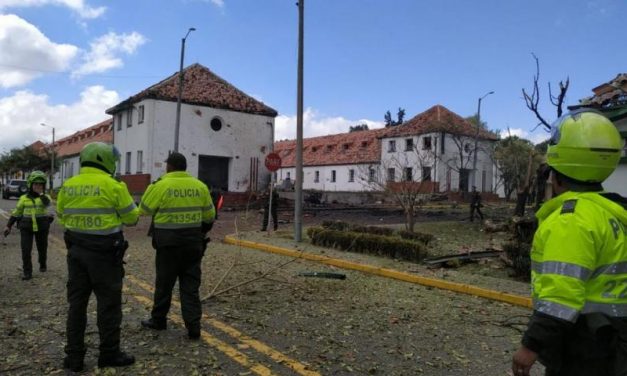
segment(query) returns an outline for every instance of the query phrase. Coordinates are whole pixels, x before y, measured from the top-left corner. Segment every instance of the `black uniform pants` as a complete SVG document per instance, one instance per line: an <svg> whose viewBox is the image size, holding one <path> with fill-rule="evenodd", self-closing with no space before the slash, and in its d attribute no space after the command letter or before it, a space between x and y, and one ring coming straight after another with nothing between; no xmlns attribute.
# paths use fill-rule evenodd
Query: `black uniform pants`
<svg viewBox="0 0 627 376"><path fill-rule="evenodd" d="M122 318L121 303L122 283L124 272L123 265L116 261L113 248L109 251L95 251L75 245L71 245L67 257L68 270L67 295L69 306L67 321L67 343L65 351L71 359L82 360L85 353L84 335L87 321L86 311L91 293L95 294L97 302L97 323L100 339L100 357L113 356L119 351L120 343L120 326Z"/></svg>
<svg viewBox="0 0 627 376"><path fill-rule="evenodd" d="M470 208L470 220L471 222L474 220L475 212L476 211L480 219L483 220L483 215L480 209L480 205L471 205Z"/></svg>
<svg viewBox="0 0 627 376"><path fill-rule="evenodd" d="M157 323L165 323L170 308L173 288L178 277L182 315L187 329L195 331L200 330L200 321L202 313L199 291L201 280L201 260L204 252L201 241L173 247L157 247L156 254L156 275L154 299L154 304L151 315L153 320Z"/></svg>
<svg viewBox="0 0 627 376"><path fill-rule="evenodd" d="M262 231L265 231L267 228L269 220L269 205L265 205L264 207L263 216ZM277 215L277 207L273 202L272 208L270 211L271 216L272 214L272 218L274 229L275 230L277 230L278 226Z"/></svg>
<svg viewBox="0 0 627 376"><path fill-rule="evenodd" d="M47 267L47 258L48 236L49 228L46 226L41 226L36 233L30 229L20 229L21 239L21 247L23 267L23 274L28 275L32 274L32 256L33 238L34 236L38 254L38 261L41 269Z"/></svg>

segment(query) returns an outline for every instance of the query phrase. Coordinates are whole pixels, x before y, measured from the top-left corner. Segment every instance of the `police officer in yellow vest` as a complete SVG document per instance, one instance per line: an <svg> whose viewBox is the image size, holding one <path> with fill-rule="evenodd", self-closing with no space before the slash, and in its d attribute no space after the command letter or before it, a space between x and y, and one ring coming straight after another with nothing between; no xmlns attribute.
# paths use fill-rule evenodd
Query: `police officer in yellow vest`
<svg viewBox="0 0 627 376"><path fill-rule="evenodd" d="M14 223L18 222L18 226L21 236L21 245L23 268L22 280L30 280L32 277L32 258L31 256L34 236L38 252L39 270L44 273L47 269L47 254L49 226L53 219L52 215L48 212L51 200L49 195L45 194L46 176L42 171L33 171L29 176L27 180L28 193L21 196L8 222L4 232L5 237L9 234Z"/></svg>
<svg viewBox="0 0 627 376"><path fill-rule="evenodd" d="M522 340L522 347L513 355L512 370L515 376L527 375L537 359L546 366L546 375L590 376L601 375L627 375L627 200L616 194L604 192L601 184L615 170L624 144L614 125L601 114L591 110L580 110L561 116L553 126L546 159L552 170L550 178L554 197L545 203L536 214L540 225L534 237L531 253L532 269L532 294L534 311Z"/></svg>
<svg viewBox="0 0 627 376"><path fill-rule="evenodd" d="M122 229L124 225L131 226L137 224L139 212L125 184L112 178L120 155L115 146L97 141L85 146L80 153L80 173L64 182L57 199L57 215L65 230L64 236L68 252L67 261L68 269L67 295L69 306L67 321L67 343L65 350L67 356L64 360L64 367L76 372L82 370L85 351L84 336L86 325L86 311L91 292L95 294L97 301L97 321L100 339L98 367L126 366L134 363L134 357L125 353L120 350L120 326L122 318L121 297L124 272L122 259L128 244L124 239Z"/></svg>
<svg viewBox="0 0 627 376"><path fill-rule="evenodd" d="M186 172L187 164L186 159L182 154L174 152L167 159L166 174L148 187L141 200L140 209L142 213L153 216L153 245L156 250L156 277L153 309L150 318L141 322L142 326L156 330L165 330L167 326L167 315L171 304L172 290L178 277L182 315L190 339L198 339L200 335L200 321L202 310L199 295L199 289L201 281L201 262L206 245L205 235L211 228L215 215L215 209L207 186Z"/></svg>

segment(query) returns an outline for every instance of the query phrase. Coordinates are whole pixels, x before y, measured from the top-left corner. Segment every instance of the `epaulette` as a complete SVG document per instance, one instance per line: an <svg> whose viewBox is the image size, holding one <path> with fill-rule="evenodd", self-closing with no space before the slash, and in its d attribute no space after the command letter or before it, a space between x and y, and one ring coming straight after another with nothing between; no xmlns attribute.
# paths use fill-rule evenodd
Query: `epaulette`
<svg viewBox="0 0 627 376"><path fill-rule="evenodd" d="M574 213L575 212L575 208L577 201L577 199L570 199L572 200L568 200L564 201L560 214Z"/></svg>

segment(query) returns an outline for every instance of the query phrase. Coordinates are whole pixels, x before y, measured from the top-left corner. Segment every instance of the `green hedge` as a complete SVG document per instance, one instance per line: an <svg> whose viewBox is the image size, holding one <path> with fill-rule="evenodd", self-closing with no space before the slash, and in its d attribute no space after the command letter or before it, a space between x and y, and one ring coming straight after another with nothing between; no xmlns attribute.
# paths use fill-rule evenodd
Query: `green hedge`
<svg viewBox="0 0 627 376"><path fill-rule="evenodd" d="M435 237L431 234L415 232L410 232L406 230L401 230L397 232L399 236L404 239L418 241L423 243L427 246L434 238Z"/></svg>
<svg viewBox="0 0 627 376"><path fill-rule="evenodd" d="M320 227L312 227L307 230L308 235L311 240L312 244L321 246L334 248L346 251L369 254L417 262L422 260L426 255L424 244L395 237L350 231L341 231Z"/></svg>

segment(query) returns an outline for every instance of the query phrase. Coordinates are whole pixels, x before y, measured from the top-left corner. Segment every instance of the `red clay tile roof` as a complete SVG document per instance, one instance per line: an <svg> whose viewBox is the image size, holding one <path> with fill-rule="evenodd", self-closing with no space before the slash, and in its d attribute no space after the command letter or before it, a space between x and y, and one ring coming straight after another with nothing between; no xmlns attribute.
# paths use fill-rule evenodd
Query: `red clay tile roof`
<svg viewBox="0 0 627 376"><path fill-rule="evenodd" d="M46 145L46 144L39 140L36 141L28 146L33 152L39 155L45 155L46 153L46 149L45 151Z"/></svg>
<svg viewBox="0 0 627 376"><path fill-rule="evenodd" d="M606 83L600 85L592 89L594 96L580 100L580 105L570 106L568 107L572 110L583 106L598 107L609 107L616 105L624 104L627 100L627 73L620 73L612 80Z"/></svg>
<svg viewBox="0 0 627 376"><path fill-rule="evenodd" d="M386 128L387 132L381 135L380 138L409 136L435 132L444 132L456 135L475 136L476 129L471 123L460 116L441 105L436 105L417 115L401 125L393 127ZM481 129L479 131L478 138L490 140L498 140L497 136L491 132Z"/></svg>
<svg viewBox="0 0 627 376"><path fill-rule="evenodd" d="M277 117L277 111L267 106L261 102L249 96L202 65L196 63L184 69L184 81L182 97L182 102L187 104L200 105L246 113ZM146 99L155 99L176 102L178 97L179 77L177 72L169 77L129 98L113 107L106 110L106 114L113 114L127 108L134 103Z"/></svg>
<svg viewBox="0 0 627 376"><path fill-rule="evenodd" d="M379 135L386 129L376 129L370 130L308 138L303 140L303 164L307 166L337 165L371 163L378 163L380 159L380 146ZM282 159L282 167L291 167L295 166L295 160L296 156L295 149L296 140L287 140L285 141L279 141L274 143L274 151L278 153Z"/></svg>
<svg viewBox="0 0 627 376"><path fill-rule="evenodd" d="M103 142L112 143L113 139L112 127L113 119L109 119L70 135L55 142L54 147L58 157L67 157L79 154L83 147L90 142Z"/></svg>

